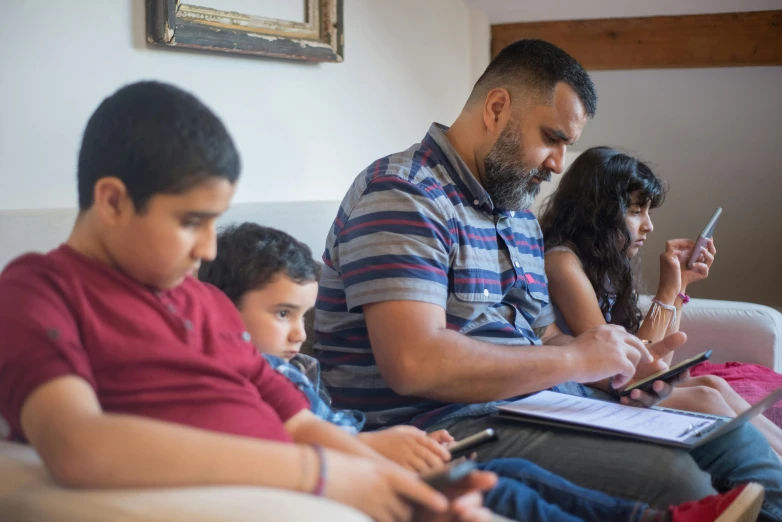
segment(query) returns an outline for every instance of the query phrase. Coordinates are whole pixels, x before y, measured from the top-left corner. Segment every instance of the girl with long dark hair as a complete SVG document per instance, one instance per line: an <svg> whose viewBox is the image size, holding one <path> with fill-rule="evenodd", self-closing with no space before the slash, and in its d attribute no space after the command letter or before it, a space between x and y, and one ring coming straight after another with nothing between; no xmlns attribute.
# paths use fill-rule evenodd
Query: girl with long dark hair
<svg viewBox="0 0 782 522"><path fill-rule="evenodd" d="M696 244L687 238L668 241L660 259L660 280L649 311L643 319L638 303L637 263L632 263L653 228L649 210L662 206L665 194L665 185L644 162L611 148L594 146L579 156L563 176L557 189L547 202L540 219L546 248L545 264L551 298L557 313L558 324L564 332L579 335L590 328L607 323L619 325L640 338L655 342L672 332L678 331L689 285L707 278L716 253L713 240L702 251L691 269L686 266ZM704 375L681 382L661 405L678 409L729 416L740 414L751 406L724 379L711 375ZM782 429L763 416L757 416L753 422L765 435L776 452L782 455ZM642 378L658 371L658 363L639 365L635 378ZM662 359L670 365L672 353ZM632 401L623 396L624 403Z"/></svg>

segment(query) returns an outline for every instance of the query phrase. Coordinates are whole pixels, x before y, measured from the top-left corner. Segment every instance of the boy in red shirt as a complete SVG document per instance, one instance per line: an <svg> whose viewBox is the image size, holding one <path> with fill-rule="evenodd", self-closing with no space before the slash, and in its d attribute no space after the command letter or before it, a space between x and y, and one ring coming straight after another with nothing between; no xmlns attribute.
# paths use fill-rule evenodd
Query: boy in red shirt
<svg viewBox="0 0 782 522"><path fill-rule="evenodd" d="M450 504L413 474L397 466L337 428L311 415L306 398L257 354L234 306L221 292L192 278L201 261L215 258L215 220L229 205L240 170L238 152L221 121L193 96L174 87L151 81L127 86L103 101L91 118L84 133L78 167L79 216L66 243L48 254L27 254L10 263L0 278L0 415L9 421L12 438L32 444L56 480L70 487L161 487L218 484L259 485L321 494L361 510L377 520L409 520L415 504L465 520L483 520L488 516L473 493ZM473 474L469 485L473 490L490 488L495 478L489 474Z"/></svg>

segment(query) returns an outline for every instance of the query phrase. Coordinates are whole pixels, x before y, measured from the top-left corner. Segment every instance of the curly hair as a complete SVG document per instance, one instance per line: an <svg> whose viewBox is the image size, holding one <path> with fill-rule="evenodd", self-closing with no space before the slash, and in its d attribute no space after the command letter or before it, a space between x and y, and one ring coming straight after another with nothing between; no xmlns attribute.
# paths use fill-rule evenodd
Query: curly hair
<svg viewBox="0 0 782 522"><path fill-rule="evenodd" d="M260 289L273 281L278 275L282 274L299 284L316 282L320 274L320 266L312 257L311 249L283 231L249 222L238 225L229 226L219 232L217 239L217 254L214 260L202 263L198 275L200 280L212 284L226 294L237 307L241 306L242 299L247 292Z"/></svg>
<svg viewBox="0 0 782 522"><path fill-rule="evenodd" d="M621 325L633 334L638 331L641 321L636 284L637 276L627 255L631 242L631 237L624 220L629 206L651 204L651 209L663 205L666 189L664 182L656 176L649 166L633 157L608 147L594 147L587 150L576 159L563 176L557 189L544 205L540 220L546 247L565 245L573 248L583 265L584 270L599 299L604 317L610 312L611 323ZM610 297L614 297L613 306Z"/></svg>

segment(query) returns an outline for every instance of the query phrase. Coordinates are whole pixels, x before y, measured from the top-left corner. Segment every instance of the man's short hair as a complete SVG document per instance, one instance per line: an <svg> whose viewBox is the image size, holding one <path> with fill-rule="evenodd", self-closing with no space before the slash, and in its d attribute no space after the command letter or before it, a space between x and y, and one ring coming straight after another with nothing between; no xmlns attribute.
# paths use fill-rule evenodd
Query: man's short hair
<svg viewBox="0 0 782 522"><path fill-rule="evenodd" d="M192 95L174 86L152 81L146 81L125 86L104 100L92 115L84 132L78 162L78 192L80 210L92 207L95 183L103 177L117 177L124 183L137 212L142 212L150 198L157 194L176 194L185 192L208 178L219 177L233 183L239 178L240 166L239 155L225 126L213 112Z"/></svg>
<svg viewBox="0 0 782 522"><path fill-rule="evenodd" d="M577 61L563 50L548 42L536 39L524 39L513 43L503 49L491 62L483 74L476 83L470 96L469 103L476 103L483 100L492 89L505 88L511 91L515 88L524 88L537 90L550 98L558 82L562 82L570 86L580 99L588 116L593 118L597 107L597 98L594 85L587 73Z"/></svg>
<svg viewBox="0 0 782 522"><path fill-rule="evenodd" d="M311 250L303 243L282 231L249 222L227 227L218 234L216 258L212 261L203 263L199 271L199 279L215 286L228 296L238 308L246 292L260 289L272 282L281 274L300 284L318 281L321 266L312 258Z"/></svg>

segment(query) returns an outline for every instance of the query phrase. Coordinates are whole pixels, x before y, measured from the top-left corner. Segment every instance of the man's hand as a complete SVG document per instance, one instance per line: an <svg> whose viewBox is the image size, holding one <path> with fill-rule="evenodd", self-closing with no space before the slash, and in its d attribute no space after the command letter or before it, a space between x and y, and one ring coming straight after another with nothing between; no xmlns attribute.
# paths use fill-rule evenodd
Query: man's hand
<svg viewBox="0 0 782 522"><path fill-rule="evenodd" d="M642 361L652 363L654 358L642 341L625 331L621 326L611 325L602 325L588 330L563 347L572 362L571 366L574 371L572 379L578 382L595 382L610 377L614 377L614 385L618 388L627 384L635 373L637 365Z"/></svg>
<svg viewBox="0 0 782 522"><path fill-rule="evenodd" d="M684 344L687 338L683 332L676 332L669 335L660 341L646 346L654 358L653 363L642 363L638 365L633 380L636 381L647 377L654 374L668 369L668 366L663 359ZM626 384L632 384L632 382Z"/></svg>
<svg viewBox="0 0 782 522"><path fill-rule="evenodd" d="M669 335L661 341L647 346L641 340L625 331L622 327L615 325L603 325L588 330L563 347L574 361L573 366L575 372L573 380L580 382L596 382L612 376L614 388L619 389L627 385L635 375L638 364L642 362L651 365L686 342L686 335L680 332Z"/></svg>
<svg viewBox="0 0 782 522"><path fill-rule="evenodd" d="M442 439L447 442L445 436L438 432L429 436L424 431L411 426L396 426L384 430L361 433L358 436L361 440L382 455L408 469L420 473L424 473L442 467L444 463L450 460L450 454L440 441Z"/></svg>
<svg viewBox="0 0 782 522"><path fill-rule="evenodd" d="M647 392L637 389L632 391L629 397L625 396L621 397L620 401L622 404L640 407L651 407L668 398L677 384L684 382L689 379L690 375L689 369L667 382L663 381L655 381L653 384L653 392Z"/></svg>

